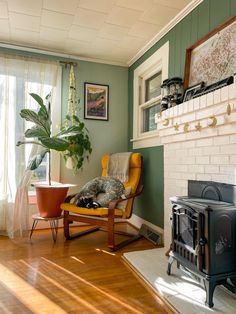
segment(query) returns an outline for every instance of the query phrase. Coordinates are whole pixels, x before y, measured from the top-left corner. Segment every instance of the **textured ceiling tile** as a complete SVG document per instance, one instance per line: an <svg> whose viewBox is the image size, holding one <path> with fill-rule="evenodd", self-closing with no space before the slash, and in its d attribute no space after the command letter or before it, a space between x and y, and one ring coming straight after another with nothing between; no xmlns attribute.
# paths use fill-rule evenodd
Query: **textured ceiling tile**
<svg viewBox="0 0 236 314"><path fill-rule="evenodd" d="M87 43L87 42L70 39L67 39L65 45L65 51L68 53L72 53L78 55L82 54L88 56L91 51L91 43Z"/></svg>
<svg viewBox="0 0 236 314"><path fill-rule="evenodd" d="M134 24L133 23L137 22L140 16L141 16L141 12L139 11L135 11L130 9L122 8L117 6L113 8L110 13L107 20L108 23L114 24L122 26L130 27Z"/></svg>
<svg viewBox="0 0 236 314"><path fill-rule="evenodd" d="M142 22L136 22L132 27L129 32L129 35L137 36L146 39L150 39L156 35L161 29L161 26L153 24Z"/></svg>
<svg viewBox="0 0 236 314"><path fill-rule="evenodd" d="M94 29L86 28L75 25L72 25L72 26L69 32L69 38L72 39L76 39L78 40L90 42L95 39L98 33L98 31Z"/></svg>
<svg viewBox="0 0 236 314"><path fill-rule="evenodd" d="M4 42L5 40L5 42L9 42L10 40L10 35L11 34L7 33L0 32L0 40Z"/></svg>
<svg viewBox="0 0 236 314"><path fill-rule="evenodd" d="M118 45L120 48L124 48L124 50L128 50L128 49L133 52L134 51L138 50L138 49L142 48L143 44L143 39L137 38L139 37L130 36L126 35L128 36L124 36L122 40L118 43Z"/></svg>
<svg viewBox="0 0 236 314"><path fill-rule="evenodd" d="M140 21L145 21L143 22L151 23L159 25L163 25L163 26L169 22L177 13L178 15L179 10L175 8L172 8L159 5L152 5L143 13L140 19Z"/></svg>
<svg viewBox="0 0 236 314"><path fill-rule="evenodd" d="M80 8L78 9L77 9L73 24L79 25L85 27L100 29L101 27L104 23L107 17L107 14L90 10Z"/></svg>
<svg viewBox="0 0 236 314"><path fill-rule="evenodd" d="M90 0L0 0L0 40L15 44L23 44L24 46L35 47L52 51L85 56L89 58L97 58L107 61L115 61L125 63L129 60L166 25L183 7L191 2L191 0Z"/></svg>
<svg viewBox="0 0 236 314"><path fill-rule="evenodd" d="M38 39L39 33L35 32L28 31L17 29L11 29L11 36L10 36L13 41L16 42L24 44L28 43L32 44L36 44L38 43Z"/></svg>
<svg viewBox="0 0 236 314"><path fill-rule="evenodd" d="M91 0L80 0L79 3L79 7L96 11L100 12L109 13L111 9L112 9L115 4L116 1L114 0L101 0L97 1Z"/></svg>
<svg viewBox="0 0 236 314"><path fill-rule="evenodd" d="M8 19L0 19L0 32L5 34L9 34L9 23ZM1 36L0 38L1 40Z"/></svg>
<svg viewBox="0 0 236 314"><path fill-rule="evenodd" d="M116 40L122 40L123 36L129 33L130 28L126 27L122 27L117 25L108 24L106 23L101 29L99 33L99 37L107 39Z"/></svg>
<svg viewBox="0 0 236 314"><path fill-rule="evenodd" d="M65 45L63 41L57 41L41 39L39 41L39 46L46 50L59 52L63 53L65 49L64 47Z"/></svg>
<svg viewBox="0 0 236 314"><path fill-rule="evenodd" d="M97 46L99 50L105 51L104 50L110 51L114 49L118 48L118 43L117 41L101 38L100 39L99 37L95 39L92 44L93 46Z"/></svg>
<svg viewBox="0 0 236 314"><path fill-rule="evenodd" d="M180 9L184 8L185 6L189 4L192 0L177 0L179 1L173 0L153 0L155 4L159 4L161 5L170 7Z"/></svg>
<svg viewBox="0 0 236 314"><path fill-rule="evenodd" d="M42 0L8 0L8 5L9 11L16 12L24 14L32 15L36 16L40 16L41 14L42 4Z"/></svg>
<svg viewBox="0 0 236 314"><path fill-rule="evenodd" d="M16 13L10 12L9 15L10 24L10 28L15 28L27 30L32 31L39 31L40 19L39 17L21 14L22 13Z"/></svg>
<svg viewBox="0 0 236 314"><path fill-rule="evenodd" d="M75 13L76 9L78 6L79 0L43 0L43 8L49 10L60 12L60 13L71 14L73 15Z"/></svg>
<svg viewBox="0 0 236 314"><path fill-rule="evenodd" d="M7 3L5 2L0 1L0 18L8 18L8 12Z"/></svg>
<svg viewBox="0 0 236 314"><path fill-rule="evenodd" d="M55 29L47 27L41 26L40 29L40 39L50 40L52 39L56 41L61 40L65 40L68 36L68 32L63 30Z"/></svg>
<svg viewBox="0 0 236 314"><path fill-rule="evenodd" d="M69 29L73 21L73 16L71 15L43 9L42 12L41 24L44 26L66 30L70 30Z"/></svg>
<svg viewBox="0 0 236 314"><path fill-rule="evenodd" d="M152 4L153 1L151 0L119 0L116 3L117 6L119 6L136 10L144 11L148 6Z"/></svg>

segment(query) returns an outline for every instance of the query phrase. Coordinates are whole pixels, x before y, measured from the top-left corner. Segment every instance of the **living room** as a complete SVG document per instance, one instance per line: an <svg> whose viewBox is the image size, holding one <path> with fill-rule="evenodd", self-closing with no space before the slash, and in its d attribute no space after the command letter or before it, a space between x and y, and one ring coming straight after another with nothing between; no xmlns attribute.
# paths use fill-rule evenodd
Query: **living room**
<svg viewBox="0 0 236 314"><path fill-rule="evenodd" d="M187 280L184 270L173 268L173 276L166 275L169 257L181 264L182 257L188 260L184 268L192 258L180 252L180 244L173 242L171 216L178 216L171 204L170 197L196 194L196 185L191 193L192 181L217 182L217 186L210 187L209 195L221 193L221 184L235 185L236 144L235 120L236 97L235 80L235 60L231 58L235 53L235 26L236 2L232 0L181 0L175 1L149 0L144 2L139 0L72 0L68 1L44 0L37 1L7 0L1 2L0 60L1 80L0 110L1 152L0 188L1 294L0 308L3 313L111 313L120 311L130 313L207 313L211 311L231 314L236 304L236 265L218 274L199 271ZM122 232L126 231L147 232L135 238L136 241L120 248L108 234L102 230L69 240L64 237L65 223L72 230L77 229L78 222L71 224L73 217L66 218L59 214L56 220L38 219L35 190L38 181L51 179L69 186L68 194L77 193L87 183L101 175L101 157L122 152L138 153L143 162L141 183L137 182L135 199L127 214L116 212ZM41 107L49 126L50 139L38 137L45 151L36 151L29 145L15 145L33 137L25 132L32 127L24 114L24 110L38 111ZM75 168L68 166L68 145L63 151L51 140L69 141L68 130L85 134L87 141L83 148L86 153ZM217 248L228 245L225 254L229 259L229 252L236 244L227 244L220 234L216 241ZM31 155L40 156L35 171L25 171ZM190 283L198 274L203 281L203 286L210 282L210 289ZM190 254L198 256L206 244L198 244ZM158 238L155 245L148 237L148 231ZM122 234L114 236L117 242L126 238ZM213 303L205 291L212 290ZM65 118L75 116L75 125ZM71 156L78 156L78 151L70 150ZM50 102L43 100L51 91ZM235 203L227 196L224 202ZM67 204L61 207L67 213Z"/></svg>

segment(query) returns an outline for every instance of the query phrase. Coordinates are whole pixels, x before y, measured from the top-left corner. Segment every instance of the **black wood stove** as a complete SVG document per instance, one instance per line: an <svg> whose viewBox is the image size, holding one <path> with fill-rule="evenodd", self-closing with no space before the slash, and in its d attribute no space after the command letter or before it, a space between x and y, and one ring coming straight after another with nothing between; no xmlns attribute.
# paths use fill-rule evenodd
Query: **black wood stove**
<svg viewBox="0 0 236 314"><path fill-rule="evenodd" d="M222 284L232 291L236 293L236 185L226 184L208 181L198 181L188 180L188 196L184 197L173 197L170 199L172 204L172 241L167 273L170 275L172 262L177 260L177 266L182 266L202 280L206 291L206 303L209 307L213 307L213 295L215 287Z"/></svg>

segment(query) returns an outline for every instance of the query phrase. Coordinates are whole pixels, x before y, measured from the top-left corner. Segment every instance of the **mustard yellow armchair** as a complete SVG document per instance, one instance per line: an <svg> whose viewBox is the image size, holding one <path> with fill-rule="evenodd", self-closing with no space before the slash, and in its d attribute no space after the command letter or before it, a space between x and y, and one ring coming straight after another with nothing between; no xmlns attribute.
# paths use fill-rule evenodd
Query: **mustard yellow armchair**
<svg viewBox="0 0 236 314"><path fill-rule="evenodd" d="M124 205L124 198L111 201L108 208L104 208L88 209L83 207L79 207L69 202L74 198L75 194L67 197L64 203L61 204L61 207L64 211L64 234L67 239L71 239L100 229L105 227L108 233L108 247L114 251L140 238L141 236L137 234L133 234L121 231L115 231L116 218L129 219L132 214L134 199L136 197L142 192L143 188L140 181L142 170L142 156L138 153L132 153L130 157L129 166L129 180L123 184L127 188L131 188L131 194L127 196L127 200L124 209L118 208L120 203ZM82 231L73 235L70 234L70 224L74 221L90 224L92 226L88 230ZM106 176L109 158L109 155L104 155L101 160L102 168L102 176ZM116 245L115 242L115 233L117 233L128 236L128 238Z"/></svg>

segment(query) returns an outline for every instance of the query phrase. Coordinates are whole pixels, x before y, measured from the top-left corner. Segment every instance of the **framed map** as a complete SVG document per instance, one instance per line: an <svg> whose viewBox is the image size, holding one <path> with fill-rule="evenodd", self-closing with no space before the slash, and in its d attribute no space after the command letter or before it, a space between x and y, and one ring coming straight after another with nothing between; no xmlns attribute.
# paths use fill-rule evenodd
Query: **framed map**
<svg viewBox="0 0 236 314"><path fill-rule="evenodd" d="M236 16L235 15L216 28L192 46L186 50L185 72L184 83L185 89L201 82L204 82L206 86L217 82L236 73Z"/></svg>

